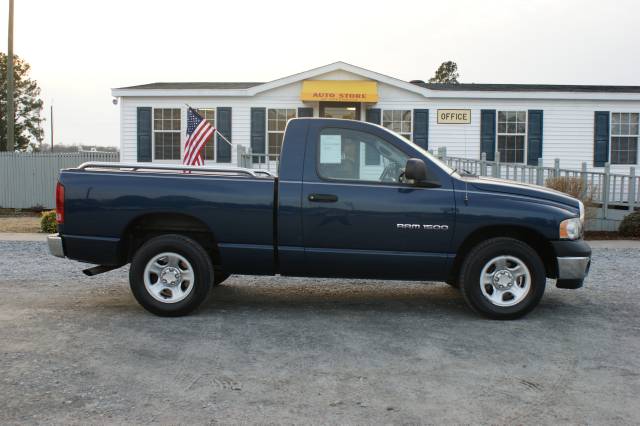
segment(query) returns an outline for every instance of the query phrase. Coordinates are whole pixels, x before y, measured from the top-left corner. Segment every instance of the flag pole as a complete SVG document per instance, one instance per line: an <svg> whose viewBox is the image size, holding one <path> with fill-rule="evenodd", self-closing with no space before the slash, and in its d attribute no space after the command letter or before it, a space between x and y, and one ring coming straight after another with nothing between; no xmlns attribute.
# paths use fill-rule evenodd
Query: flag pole
<svg viewBox="0 0 640 426"><path fill-rule="evenodd" d="M233 146L231 142L216 128L215 127L214 131L216 134L220 136L220 138L230 145L231 147Z"/></svg>

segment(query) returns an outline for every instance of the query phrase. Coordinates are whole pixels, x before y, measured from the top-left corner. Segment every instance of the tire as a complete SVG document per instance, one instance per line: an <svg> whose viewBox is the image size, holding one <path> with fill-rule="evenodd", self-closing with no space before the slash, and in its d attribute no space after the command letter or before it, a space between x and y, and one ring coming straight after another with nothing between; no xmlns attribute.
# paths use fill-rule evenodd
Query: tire
<svg viewBox="0 0 640 426"><path fill-rule="evenodd" d="M213 286L217 286L221 284L229 278L231 274L219 270L215 270L214 275L214 277Z"/></svg>
<svg viewBox="0 0 640 426"><path fill-rule="evenodd" d="M160 316L176 317L186 315L194 311L209 295L214 279L214 270L209 256L202 246L195 241L185 236L174 234L169 234L150 239L141 246L135 254L131 263L129 277L130 285L133 295L143 308L150 312Z"/></svg>
<svg viewBox="0 0 640 426"><path fill-rule="evenodd" d="M539 255L530 246L523 242L512 238L501 237L491 239L479 244L471 250L463 262L459 278L459 287L467 304L475 311L488 318L502 320L516 319L525 315L537 306L544 292L546 281L545 267Z"/></svg>

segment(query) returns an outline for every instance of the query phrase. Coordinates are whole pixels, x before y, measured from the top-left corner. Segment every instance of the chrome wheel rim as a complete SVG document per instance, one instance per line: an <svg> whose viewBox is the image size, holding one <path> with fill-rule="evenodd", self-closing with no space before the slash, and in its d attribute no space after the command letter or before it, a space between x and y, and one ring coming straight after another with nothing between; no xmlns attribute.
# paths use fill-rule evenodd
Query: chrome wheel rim
<svg viewBox="0 0 640 426"><path fill-rule="evenodd" d="M164 252L155 256L148 261L144 271L144 282L146 290L154 299L163 303L176 303L182 301L190 294L194 287L195 281L195 276L193 268L189 261L182 255L172 252Z"/></svg>
<svg viewBox="0 0 640 426"><path fill-rule="evenodd" d="M483 268L480 277L480 286L484 297L495 306L504 307L514 306L521 302L528 294L531 288L531 274L525 263L521 260L513 256L507 256L503 255L494 258L487 262Z"/></svg>

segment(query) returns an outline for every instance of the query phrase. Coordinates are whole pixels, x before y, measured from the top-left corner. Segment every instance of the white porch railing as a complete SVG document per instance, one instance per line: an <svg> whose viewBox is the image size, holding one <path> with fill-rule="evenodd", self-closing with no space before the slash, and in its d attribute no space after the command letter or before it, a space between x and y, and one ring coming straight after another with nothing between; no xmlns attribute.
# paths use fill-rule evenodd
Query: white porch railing
<svg viewBox="0 0 640 426"><path fill-rule="evenodd" d="M258 169L266 170L277 173L279 160L279 155L259 154L255 154L251 152L251 149L241 145L237 145L237 162L239 167Z"/></svg>
<svg viewBox="0 0 640 426"><path fill-rule="evenodd" d="M555 159L553 167L546 167L542 165L542 159L538 159L538 165L534 166L524 164L504 163L497 161L487 161L485 152L480 160L446 156L446 148L440 148L434 154L450 166L450 167L468 171L481 176L489 176L543 186L547 179L557 177L568 177L582 179L584 190L588 190L594 203L602 206L605 219L608 207L635 209L640 196L640 177L636 175L635 167L631 166L628 174L618 174L610 172L610 164L606 163L603 171L588 171L586 162L582 162L580 170L561 168L559 159Z"/></svg>

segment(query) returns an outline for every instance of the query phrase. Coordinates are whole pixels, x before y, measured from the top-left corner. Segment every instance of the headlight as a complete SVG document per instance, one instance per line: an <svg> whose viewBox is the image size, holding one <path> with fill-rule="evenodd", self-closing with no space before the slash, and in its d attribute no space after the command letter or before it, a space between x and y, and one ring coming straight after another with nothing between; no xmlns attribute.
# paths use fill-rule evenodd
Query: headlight
<svg viewBox="0 0 640 426"><path fill-rule="evenodd" d="M584 225L585 217L585 207L583 202L579 201L579 218L582 225Z"/></svg>
<svg viewBox="0 0 640 426"><path fill-rule="evenodd" d="M580 238L582 234L582 226L580 218L570 218L572 219L567 219L561 222L559 228L559 238L564 239L575 240Z"/></svg>

